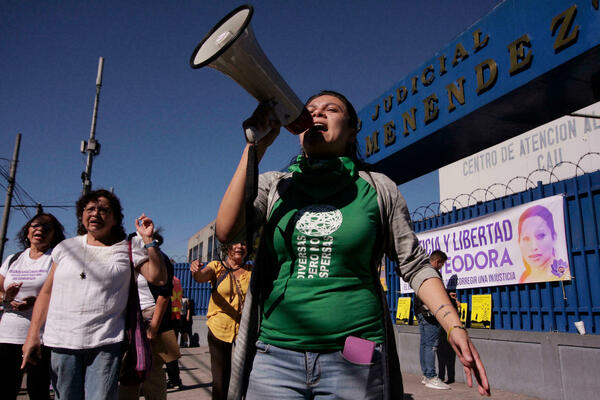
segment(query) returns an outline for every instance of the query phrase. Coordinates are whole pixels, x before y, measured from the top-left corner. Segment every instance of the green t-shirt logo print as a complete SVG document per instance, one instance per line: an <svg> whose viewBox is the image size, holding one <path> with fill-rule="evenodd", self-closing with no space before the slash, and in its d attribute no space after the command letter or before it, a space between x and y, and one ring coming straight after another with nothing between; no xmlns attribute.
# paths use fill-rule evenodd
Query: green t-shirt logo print
<svg viewBox="0 0 600 400"><path fill-rule="evenodd" d="M343 218L341 211L335 207L330 205L316 204L305 207L299 211L296 217L296 222L295 226L298 231L306 235L319 237L329 235L338 230L342 224Z"/></svg>

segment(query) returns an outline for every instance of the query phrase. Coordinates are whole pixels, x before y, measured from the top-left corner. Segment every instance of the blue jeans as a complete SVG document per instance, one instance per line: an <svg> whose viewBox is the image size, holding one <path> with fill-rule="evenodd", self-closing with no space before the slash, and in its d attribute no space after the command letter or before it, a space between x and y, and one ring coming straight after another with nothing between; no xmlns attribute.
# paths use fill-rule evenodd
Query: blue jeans
<svg viewBox="0 0 600 400"><path fill-rule="evenodd" d="M51 356L51 377L55 393L55 400L116 400L118 396L118 376L121 354L121 342L92 349L74 350L53 348Z"/></svg>
<svg viewBox="0 0 600 400"><path fill-rule="evenodd" d="M441 329L436 320L434 323L428 322L428 320L420 314L417 314L417 318L419 326L420 336L420 363L422 372L425 377L431 378L436 376L436 366L435 362L436 358L436 352L438 345L440 330ZM433 322L431 318L429 320Z"/></svg>
<svg viewBox="0 0 600 400"><path fill-rule="evenodd" d="M281 348L258 341L256 345L257 351L250 376L246 399L251 400L274 399L379 399L383 398L383 374L380 345L376 347L372 362L368 364L361 364L348 361L343 356L341 351L325 353L319 353L296 351Z"/></svg>

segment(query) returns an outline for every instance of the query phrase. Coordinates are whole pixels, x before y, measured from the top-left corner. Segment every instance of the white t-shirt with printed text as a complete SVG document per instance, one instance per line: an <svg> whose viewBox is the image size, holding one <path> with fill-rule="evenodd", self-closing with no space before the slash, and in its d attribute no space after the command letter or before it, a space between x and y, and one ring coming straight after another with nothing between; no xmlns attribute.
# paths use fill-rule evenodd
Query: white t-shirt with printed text
<svg viewBox="0 0 600 400"><path fill-rule="evenodd" d="M52 265L51 249L37 259L30 258L30 250L26 249L18 257L9 268L9 264L14 256L14 254L7 258L0 268L0 275L5 277L3 291L12 283L23 283L14 300L21 301L30 296L37 296L47 277ZM19 344L24 344L31 320L32 312L33 308L23 311L17 311L10 308L6 308L0 320L0 343Z"/></svg>

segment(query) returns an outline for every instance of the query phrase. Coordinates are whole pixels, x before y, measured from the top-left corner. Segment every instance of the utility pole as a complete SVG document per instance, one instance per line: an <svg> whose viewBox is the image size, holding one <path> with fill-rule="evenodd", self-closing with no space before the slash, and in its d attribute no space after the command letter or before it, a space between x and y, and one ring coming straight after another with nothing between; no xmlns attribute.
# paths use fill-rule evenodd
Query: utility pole
<svg viewBox="0 0 600 400"><path fill-rule="evenodd" d="M0 235L0 263L3 259L3 257L5 242L7 241L6 236L13 193L15 181L16 171L20 146L21 137L21 133L17 133L13 156L10 165L8 185L6 194L6 198L4 210L3 214L2 225Z"/></svg>
<svg viewBox="0 0 600 400"><path fill-rule="evenodd" d="M100 151L100 143L95 138L95 133L101 86L102 86L102 78L104 58L99 57L98 71L96 83L96 92L90 134L88 142L84 140L81 143L80 150L83 154L87 153L87 159L85 171L83 172L81 176L83 187L82 194L85 195L91 190L91 176L93 157L98 155Z"/></svg>

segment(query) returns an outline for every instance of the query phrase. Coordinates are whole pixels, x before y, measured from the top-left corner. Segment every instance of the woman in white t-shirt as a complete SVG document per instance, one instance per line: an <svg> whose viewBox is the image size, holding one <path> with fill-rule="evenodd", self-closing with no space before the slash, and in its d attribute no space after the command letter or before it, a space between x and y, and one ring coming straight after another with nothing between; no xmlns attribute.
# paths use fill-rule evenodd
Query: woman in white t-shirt
<svg viewBox="0 0 600 400"><path fill-rule="evenodd" d="M0 268L0 293L4 307L4 312L0 320L0 380L0 386L3 392L3 398L9 400L16 399L19 391L23 373L21 368L22 356L21 348L26 338L31 319L33 307L39 292L47 277L52 263L51 258L51 249L64 239L64 228L52 214L39 213L28 221L18 234L18 239L24 250L8 256ZM27 362L27 388L30 400L49 399L49 349L41 345L41 359L35 364Z"/></svg>
<svg viewBox="0 0 600 400"><path fill-rule="evenodd" d="M65 240L53 250L51 270L38 298L23 351L24 363L33 357L40 347L39 331L45 321L43 338L45 345L51 347L51 376L56 399L117 399L121 346L124 336L125 315L131 271L128 244L122 224L123 216L119 199L112 193L102 189L88 193L79 199L76 206L78 219L80 223L79 236ZM131 240L133 266L151 283L162 285L168 279L162 256L153 238L154 224L150 218L143 214L136 221L136 229L140 235Z"/></svg>

